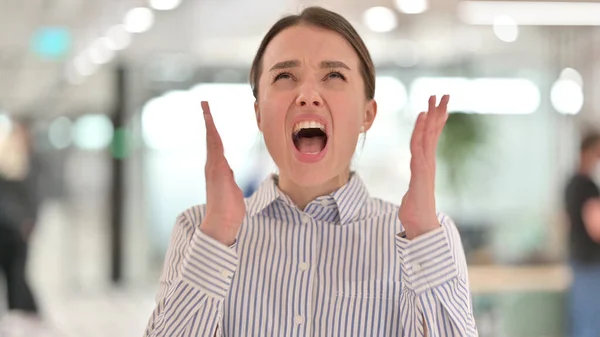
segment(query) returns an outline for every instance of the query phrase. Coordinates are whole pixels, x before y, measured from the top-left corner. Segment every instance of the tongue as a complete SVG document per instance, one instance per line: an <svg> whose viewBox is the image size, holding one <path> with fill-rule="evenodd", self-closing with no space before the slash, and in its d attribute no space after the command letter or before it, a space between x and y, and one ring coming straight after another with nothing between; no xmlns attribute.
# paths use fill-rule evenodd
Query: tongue
<svg viewBox="0 0 600 337"><path fill-rule="evenodd" d="M320 152L324 149L325 145L325 137L313 137L309 138L305 137L300 137L298 140L296 145L298 150L302 153L309 154L315 154Z"/></svg>

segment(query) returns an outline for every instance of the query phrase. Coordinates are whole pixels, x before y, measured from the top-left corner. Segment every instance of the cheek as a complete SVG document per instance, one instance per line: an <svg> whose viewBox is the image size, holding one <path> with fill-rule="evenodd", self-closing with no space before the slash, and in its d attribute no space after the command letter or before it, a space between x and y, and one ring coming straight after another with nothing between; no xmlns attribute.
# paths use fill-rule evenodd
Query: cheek
<svg viewBox="0 0 600 337"><path fill-rule="evenodd" d="M262 132L264 133L266 137L270 137L276 133L281 127L280 122L277 117L278 117L277 114L274 114L267 112L261 115L261 122L260 124Z"/></svg>
<svg viewBox="0 0 600 337"><path fill-rule="evenodd" d="M276 100L270 99L259 104L260 118L260 127L267 141L283 136L285 131L285 123L286 111L283 105Z"/></svg>
<svg viewBox="0 0 600 337"><path fill-rule="evenodd" d="M290 91L273 90L273 88L269 88L264 90L259 98L259 110L261 114L261 124L265 125L285 121L287 111L294 100L294 94Z"/></svg>
<svg viewBox="0 0 600 337"><path fill-rule="evenodd" d="M362 115L359 105L347 98L336 101L335 107L331 111L335 130L347 137L358 133L363 122L363 113Z"/></svg>

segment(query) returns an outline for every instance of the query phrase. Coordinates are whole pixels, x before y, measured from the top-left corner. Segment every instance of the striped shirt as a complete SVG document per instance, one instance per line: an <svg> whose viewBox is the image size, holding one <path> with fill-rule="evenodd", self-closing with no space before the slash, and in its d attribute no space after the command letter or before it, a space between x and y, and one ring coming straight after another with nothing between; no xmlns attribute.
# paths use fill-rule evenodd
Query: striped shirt
<svg viewBox="0 0 600 337"><path fill-rule="evenodd" d="M398 206L370 197L361 179L354 173L349 182L334 193L315 199L302 211L276 186L277 176L267 179L246 202L247 212L234 246L228 247L202 233L199 229L205 210L205 206L194 206L180 215L174 228L161 279L156 307L150 319L145 337L246 336L424 336L424 325L428 336L477 336L470 295L465 257L459 235L453 221L442 213L438 215L442 227L409 241L401 235L403 228L398 218Z"/></svg>

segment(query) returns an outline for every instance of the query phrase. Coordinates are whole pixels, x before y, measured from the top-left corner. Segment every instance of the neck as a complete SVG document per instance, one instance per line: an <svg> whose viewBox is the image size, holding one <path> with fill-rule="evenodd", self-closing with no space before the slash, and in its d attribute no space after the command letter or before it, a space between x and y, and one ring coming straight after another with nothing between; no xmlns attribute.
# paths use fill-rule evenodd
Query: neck
<svg viewBox="0 0 600 337"><path fill-rule="evenodd" d="M592 171L592 167L589 165L582 165L584 164L580 165L578 172L582 175L586 176L590 176Z"/></svg>
<svg viewBox="0 0 600 337"><path fill-rule="evenodd" d="M287 177L280 175L278 187L290 198L299 209L304 210L307 205L312 201L321 196L328 195L339 189L349 181L351 171L347 170L341 174L321 184L313 186L303 186L298 184Z"/></svg>
<svg viewBox="0 0 600 337"><path fill-rule="evenodd" d="M583 157L580 163L578 172L583 175L588 176L590 176L592 173L596 164L596 161L589 158Z"/></svg>
<svg viewBox="0 0 600 337"><path fill-rule="evenodd" d="M585 153L583 153L580 160L579 165L579 171L578 169L579 174L581 174L585 176L590 176L592 173L596 165L596 161L597 159Z"/></svg>

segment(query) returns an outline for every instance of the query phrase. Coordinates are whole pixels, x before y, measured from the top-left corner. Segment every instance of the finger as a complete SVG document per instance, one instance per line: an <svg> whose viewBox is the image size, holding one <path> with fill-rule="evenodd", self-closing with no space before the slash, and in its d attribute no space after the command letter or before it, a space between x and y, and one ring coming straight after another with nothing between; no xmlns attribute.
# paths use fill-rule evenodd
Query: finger
<svg viewBox="0 0 600 337"><path fill-rule="evenodd" d="M447 120L448 116L448 109L449 95L443 95L438 106L435 108L435 112L434 113L436 117L435 120L435 131L433 132L440 133L444 126Z"/></svg>
<svg viewBox="0 0 600 337"><path fill-rule="evenodd" d="M450 99L449 95L444 95L441 100L437 108L438 119L436 122L436 129L434 133L435 135L433 142L433 148L434 155L439 144L439 140L449 116L447 107Z"/></svg>
<svg viewBox="0 0 600 337"><path fill-rule="evenodd" d="M450 96L446 94L447 95L443 95L440 101L435 110L435 130L429 134L424 137L426 137L424 141L425 145L425 153L426 161L431 168L433 172L435 172L436 162L436 157L437 149L442 132L448 118L448 111L447 107L449 102Z"/></svg>
<svg viewBox="0 0 600 337"><path fill-rule="evenodd" d="M214 121L210 109L209 105L207 101L202 101L201 104L203 112L205 123L206 133L207 155L207 163L212 162L217 159L224 156L224 151L222 141L214 123Z"/></svg>
<svg viewBox="0 0 600 337"><path fill-rule="evenodd" d="M437 142L441 133L446 122L448 117L447 108L450 96L446 94L441 97L440 103L433 109L435 110L430 110L432 120L432 124L431 129L429 129L427 133L433 134L433 137L428 140L427 149L428 152L435 151L435 148L437 148ZM432 109L431 104L432 103L436 104L430 98L430 109Z"/></svg>
<svg viewBox="0 0 600 337"><path fill-rule="evenodd" d="M438 129L442 128L446 121L448 116L448 105L450 97L449 95L444 95L440 101L440 102L436 109L436 113L439 117L437 124Z"/></svg>
<svg viewBox="0 0 600 337"><path fill-rule="evenodd" d="M436 105L436 96L434 95L429 98L429 109L427 113L426 124L424 133L423 138L423 149L425 157L430 161L431 154L435 152L435 143L437 127L440 119Z"/></svg>
<svg viewBox="0 0 600 337"><path fill-rule="evenodd" d="M436 96L434 95L430 97L428 103L428 108L426 121L425 132L426 134L430 133L434 131L436 125L435 121L437 116L436 111Z"/></svg>
<svg viewBox="0 0 600 337"><path fill-rule="evenodd" d="M448 94L444 94L446 95L443 95L438 106L437 107L439 110L440 108L443 109L445 111L447 111L447 107L449 102L450 97Z"/></svg>
<svg viewBox="0 0 600 337"><path fill-rule="evenodd" d="M437 99L436 95L431 95L428 102L428 112L434 112L436 109L436 105Z"/></svg>

